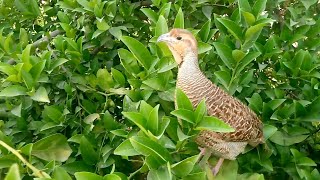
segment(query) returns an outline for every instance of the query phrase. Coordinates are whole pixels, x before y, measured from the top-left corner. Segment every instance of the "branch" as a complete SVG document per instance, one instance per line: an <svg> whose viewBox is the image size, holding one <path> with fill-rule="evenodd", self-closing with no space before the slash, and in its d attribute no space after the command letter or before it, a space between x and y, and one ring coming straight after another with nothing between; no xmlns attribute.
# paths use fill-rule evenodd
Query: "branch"
<svg viewBox="0 0 320 180"><path fill-rule="evenodd" d="M49 34L49 38L48 36L43 37L40 39L34 42L32 45L33 48L37 48L41 44L45 42L48 42L49 40L49 39L53 38L62 33L62 31L58 30L56 30L52 32Z"/></svg>
<svg viewBox="0 0 320 180"><path fill-rule="evenodd" d="M14 149L4 142L0 140L0 145L1 145L17 157L29 168L33 171L34 175L40 178L50 178L50 176L44 172L38 169L28 162L18 151Z"/></svg>

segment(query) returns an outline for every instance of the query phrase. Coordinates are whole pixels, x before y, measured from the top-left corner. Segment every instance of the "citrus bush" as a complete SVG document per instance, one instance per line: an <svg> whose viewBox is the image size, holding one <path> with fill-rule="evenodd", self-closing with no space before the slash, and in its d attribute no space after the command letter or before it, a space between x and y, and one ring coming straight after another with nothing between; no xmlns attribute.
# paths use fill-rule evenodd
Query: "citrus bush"
<svg viewBox="0 0 320 180"><path fill-rule="evenodd" d="M260 116L264 124L264 135L266 143L253 149L249 148L234 161L225 161L216 179L319 179L320 149L320 82L320 20L318 14L320 7L318 0L203 0L199 1L183 0L172 1L166 0L139 1L107 0L44 0L39 2L35 0L0 0L0 137L0 179L79 179L120 179L213 179L209 165L199 162L199 150L193 139L200 129L210 129L222 132L231 131L230 127L213 117L207 117L204 102L193 109L188 99L181 91L176 91L177 109L174 104L175 87L177 67L168 48L156 42L157 37L174 27L189 29L198 39L200 66L205 75L222 88L245 103ZM213 166L217 159L213 157L209 161Z"/></svg>

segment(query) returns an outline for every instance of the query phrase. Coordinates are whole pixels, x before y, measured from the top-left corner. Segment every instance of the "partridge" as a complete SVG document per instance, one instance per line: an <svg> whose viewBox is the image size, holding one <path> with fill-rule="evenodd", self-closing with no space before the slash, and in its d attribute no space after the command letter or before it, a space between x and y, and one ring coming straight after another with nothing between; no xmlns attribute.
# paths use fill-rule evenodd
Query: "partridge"
<svg viewBox="0 0 320 180"><path fill-rule="evenodd" d="M205 150L209 150L214 155L220 158L213 171L214 176L218 173L219 169L222 164L224 159L235 160L240 153L243 153L246 146L248 144L254 147L264 142L262 129L263 125L257 115L248 107L239 100L233 97L213 83L201 72L198 62L198 54L197 41L190 31L182 29L172 29L169 33L163 34L159 37L157 41L166 43L179 67L176 87L181 89L188 97L195 108L202 99L205 99L208 115L217 117L235 129L235 132L223 133L205 130L201 131L195 140L197 144Z"/></svg>

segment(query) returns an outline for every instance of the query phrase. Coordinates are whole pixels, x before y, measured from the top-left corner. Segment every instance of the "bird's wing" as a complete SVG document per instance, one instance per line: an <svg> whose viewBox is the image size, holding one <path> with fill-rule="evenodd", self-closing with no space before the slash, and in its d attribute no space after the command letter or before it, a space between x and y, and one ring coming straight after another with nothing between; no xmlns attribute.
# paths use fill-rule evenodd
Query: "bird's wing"
<svg viewBox="0 0 320 180"><path fill-rule="evenodd" d="M219 91L214 97L207 97L207 101L208 115L215 116L227 123L236 130L235 132L227 133L219 133L225 141L233 141L237 142L244 141L254 144L255 141L262 141L262 135L263 137L262 128L262 123L256 114L252 110L237 99L229 95L220 88Z"/></svg>

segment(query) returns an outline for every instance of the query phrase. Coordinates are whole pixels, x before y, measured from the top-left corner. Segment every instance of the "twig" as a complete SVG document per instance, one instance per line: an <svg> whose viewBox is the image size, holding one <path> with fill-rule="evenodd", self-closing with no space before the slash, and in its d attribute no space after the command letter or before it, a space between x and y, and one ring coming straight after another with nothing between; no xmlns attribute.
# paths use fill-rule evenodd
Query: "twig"
<svg viewBox="0 0 320 180"><path fill-rule="evenodd" d="M50 39L57 36L58 35L62 33L62 31L58 30L56 30L52 32L49 34L49 38L48 36L43 37L40 39L34 42L32 45L33 48L37 48L39 46L44 42L48 42L49 40Z"/></svg>
<svg viewBox="0 0 320 180"><path fill-rule="evenodd" d="M0 145L1 145L17 157L29 168L33 171L34 175L40 178L51 178L48 174L38 169L28 162L18 151L14 149L4 142L0 140Z"/></svg>

